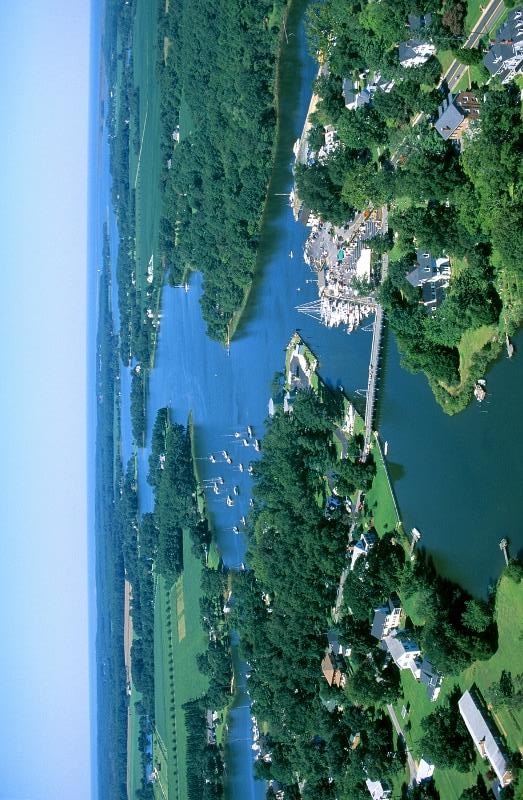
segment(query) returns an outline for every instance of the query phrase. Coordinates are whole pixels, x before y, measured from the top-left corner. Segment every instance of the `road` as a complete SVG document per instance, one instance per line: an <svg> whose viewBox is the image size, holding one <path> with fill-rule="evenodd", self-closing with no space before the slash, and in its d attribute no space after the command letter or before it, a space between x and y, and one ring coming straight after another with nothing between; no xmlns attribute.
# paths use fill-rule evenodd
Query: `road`
<svg viewBox="0 0 523 800"><path fill-rule="evenodd" d="M487 5L477 23L473 28L464 45L465 48L476 48L478 45L482 36L493 28L502 15L505 9L503 0L492 0ZM456 87L467 69L466 65L461 64L455 59L446 71L442 77L441 82L446 81L450 91Z"/></svg>
<svg viewBox="0 0 523 800"><path fill-rule="evenodd" d="M391 704L387 704L387 711L394 727L397 733L402 739L404 743L410 774L410 781L412 785L414 783L417 770L417 765L408 748L402 729L395 712Z"/></svg>

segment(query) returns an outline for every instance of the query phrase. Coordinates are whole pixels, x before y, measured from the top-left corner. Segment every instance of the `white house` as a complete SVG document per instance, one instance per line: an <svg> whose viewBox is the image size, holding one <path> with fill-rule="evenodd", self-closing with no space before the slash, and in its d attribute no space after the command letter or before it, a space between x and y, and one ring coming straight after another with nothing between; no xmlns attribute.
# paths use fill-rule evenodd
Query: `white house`
<svg viewBox="0 0 523 800"><path fill-rule="evenodd" d="M379 608L375 609L374 617L371 630L371 635L376 639L381 640L390 635L392 631L399 627L402 610L401 604L397 595L392 595L387 604Z"/></svg>
<svg viewBox="0 0 523 800"><path fill-rule="evenodd" d="M352 572L358 559L362 556L367 556L369 552L375 544L377 540L376 534L369 530L368 532L362 533L360 538L353 548L350 569Z"/></svg>
<svg viewBox="0 0 523 800"><path fill-rule="evenodd" d="M466 691L459 700L458 704L461 715L470 734L482 758L487 758L502 787L506 786L512 782L512 774L507 763L507 760L500 743L499 736L487 714L482 708L482 704L477 696L470 691Z"/></svg>
<svg viewBox="0 0 523 800"><path fill-rule="evenodd" d="M392 790L384 787L380 781L371 781L370 779L366 779L366 785L368 790L373 800L388 800L392 794Z"/></svg>
<svg viewBox="0 0 523 800"><path fill-rule="evenodd" d="M399 59L400 63L403 67L408 68L419 66L425 63L436 51L436 47L431 43L422 41L415 39L411 39L401 43L399 47Z"/></svg>
<svg viewBox="0 0 523 800"><path fill-rule="evenodd" d="M435 765L427 761L422 757L419 762L415 778L416 784L420 784L423 782L432 778L433 774L435 770Z"/></svg>
<svg viewBox="0 0 523 800"><path fill-rule="evenodd" d="M418 645L407 637L393 633L383 639L383 644L385 648L390 654L397 667L401 670L410 669L413 675L418 679L420 676L420 666L418 662L421 651Z"/></svg>

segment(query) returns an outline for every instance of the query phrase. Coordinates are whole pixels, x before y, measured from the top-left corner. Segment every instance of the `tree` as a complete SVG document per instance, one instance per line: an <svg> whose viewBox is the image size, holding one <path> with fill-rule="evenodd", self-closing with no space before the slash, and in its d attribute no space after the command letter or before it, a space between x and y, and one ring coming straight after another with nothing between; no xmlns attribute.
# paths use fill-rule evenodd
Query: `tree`
<svg viewBox="0 0 523 800"><path fill-rule="evenodd" d="M461 616L461 620L464 625L474 631L480 633L485 632L492 623L492 613L487 604L478 600L472 599L466 602L464 611Z"/></svg>
<svg viewBox="0 0 523 800"><path fill-rule="evenodd" d="M449 698L449 703L441 706L433 713L423 719L421 724L424 732L420 744L420 749L439 766L445 768L454 768L461 772L468 772L475 760L475 752L471 738L459 712L457 704L458 689Z"/></svg>
<svg viewBox="0 0 523 800"><path fill-rule="evenodd" d="M483 54L479 49L473 48L458 48L460 49L453 50L453 54L458 61L463 64L468 65L477 65L482 62Z"/></svg>

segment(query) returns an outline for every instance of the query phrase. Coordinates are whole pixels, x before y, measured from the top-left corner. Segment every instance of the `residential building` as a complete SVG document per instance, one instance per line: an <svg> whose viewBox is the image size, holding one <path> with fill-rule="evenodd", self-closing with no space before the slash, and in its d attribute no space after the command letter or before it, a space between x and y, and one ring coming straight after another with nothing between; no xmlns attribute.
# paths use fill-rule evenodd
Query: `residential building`
<svg viewBox="0 0 523 800"><path fill-rule="evenodd" d="M430 661L423 659L420 664L420 674L419 679L421 683L425 685L428 697L434 703L438 698L443 680L443 675L437 671Z"/></svg>
<svg viewBox="0 0 523 800"><path fill-rule="evenodd" d="M322 672L327 682L330 687L335 686L339 688L344 688L346 681L346 676L345 672L346 668L345 660L340 656L328 651L325 655L321 663Z"/></svg>
<svg viewBox="0 0 523 800"><path fill-rule="evenodd" d="M503 749L499 735L474 686L470 691L466 691L459 700L458 704L461 715L470 734L482 758L487 758L502 787L507 786L512 780L512 775L507 762L507 758Z"/></svg>
<svg viewBox="0 0 523 800"><path fill-rule="evenodd" d="M381 640L392 633L391 632L399 627L402 611L401 603L397 595L392 594L387 604L379 608L375 609L374 617L371 629L371 635L376 639Z"/></svg>
<svg viewBox="0 0 523 800"><path fill-rule="evenodd" d="M421 653L419 646L405 635L393 633L383 639L383 646L388 652L396 665L400 670L409 669L416 678L420 678L420 672L419 657Z"/></svg>
<svg viewBox="0 0 523 800"><path fill-rule="evenodd" d="M334 630L328 632L327 637L329 650L336 656L350 657L351 653L351 646L347 643L341 640L340 640L338 632Z"/></svg>
<svg viewBox="0 0 523 800"><path fill-rule="evenodd" d="M498 77L503 84L510 82L517 76L523 74L523 9L519 8L510 12L505 23L500 28L497 33L496 38L483 60L484 64L492 76Z"/></svg>
<svg viewBox="0 0 523 800"><path fill-rule="evenodd" d="M401 43L399 47L399 59L400 63L403 67L408 68L419 66L423 64L436 52L436 48L432 43L426 42L416 39L412 39Z"/></svg>
<svg viewBox="0 0 523 800"><path fill-rule="evenodd" d="M468 128L471 121L479 119L480 113L480 105L476 96L471 92L461 92L455 96L450 93L438 110L438 118L434 126L444 140L461 140L464 133Z"/></svg>
<svg viewBox="0 0 523 800"><path fill-rule="evenodd" d="M347 78L343 80L342 87L342 91L346 108L352 110L363 107L371 102L377 91L390 92L394 85L394 80L387 80L382 78L380 73L378 72L373 75L372 79L367 81L366 86L364 84L367 79L365 72L360 76L361 80L354 81Z"/></svg>
<svg viewBox="0 0 523 800"><path fill-rule="evenodd" d="M377 535L372 531L368 531L363 533L362 533L360 538L353 548L352 553L350 571L353 571L355 565L358 559L362 556L367 556L370 551L377 541Z"/></svg>
<svg viewBox="0 0 523 800"><path fill-rule="evenodd" d="M451 274L449 258L445 256L434 258L430 252L418 250L416 267L406 276L407 281L413 286L422 288L420 301L425 307L427 311L435 311L445 297Z"/></svg>
<svg viewBox="0 0 523 800"><path fill-rule="evenodd" d="M366 785L368 790L373 800L387 800L391 797L392 793L391 789L387 788L379 781L373 781L367 778Z"/></svg>
<svg viewBox="0 0 523 800"><path fill-rule="evenodd" d="M427 761L422 757L419 762L415 778L416 783L420 784L431 779L434 773L435 769L435 765Z"/></svg>

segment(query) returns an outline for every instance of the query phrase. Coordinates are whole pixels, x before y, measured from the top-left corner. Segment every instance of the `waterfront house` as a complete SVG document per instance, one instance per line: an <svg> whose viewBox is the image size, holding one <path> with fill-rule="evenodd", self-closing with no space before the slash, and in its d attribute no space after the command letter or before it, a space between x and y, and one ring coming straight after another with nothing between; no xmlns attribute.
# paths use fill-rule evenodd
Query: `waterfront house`
<svg viewBox="0 0 523 800"><path fill-rule="evenodd" d="M367 70L361 77L363 80L354 81L345 77L342 83L342 93L344 98L345 106L348 110L355 110L371 103L371 102L377 91L390 92L394 85L394 80L387 80L382 78L379 72L374 73L372 79L368 81L366 86L362 87L362 85L366 79Z"/></svg>
<svg viewBox="0 0 523 800"><path fill-rule="evenodd" d="M508 765L507 758L501 743L500 737L476 689L472 687L470 691L465 691L458 703L459 709L466 726L482 758L488 760L502 787L507 786L512 780L512 774Z"/></svg>
<svg viewBox="0 0 523 800"><path fill-rule="evenodd" d="M506 21L497 32L496 38L482 61L492 76L498 77L504 85L523 73L523 9L519 8L510 12Z"/></svg>
<svg viewBox="0 0 523 800"><path fill-rule="evenodd" d="M471 92L461 92L455 96L450 93L438 109L438 118L434 125L435 128L444 140L452 140L459 141L469 126L471 121L479 119L480 113L480 105L476 96Z"/></svg>
<svg viewBox="0 0 523 800"><path fill-rule="evenodd" d="M369 552L376 543L377 541L377 535L372 531L369 531L362 533L360 538L353 547L352 552L350 570L352 572L358 559L362 556L367 556Z"/></svg>
<svg viewBox="0 0 523 800"><path fill-rule="evenodd" d="M426 686L427 695L430 701L435 702L438 698L443 680L443 675L437 671L430 661L423 659L420 664L420 673L419 678L420 682Z"/></svg>
<svg viewBox="0 0 523 800"><path fill-rule="evenodd" d="M380 781L373 781L367 778L366 785L368 790L373 800L388 800L392 794L392 790L383 785Z"/></svg>
<svg viewBox="0 0 523 800"><path fill-rule="evenodd" d="M451 275L450 262L447 256L435 257L429 252L417 250L416 254L417 260L415 267L405 278L412 286L421 288L421 302L427 311L432 312L436 310L445 297Z"/></svg>
<svg viewBox="0 0 523 800"><path fill-rule="evenodd" d="M418 645L404 634L393 633L383 639L383 647L387 650L395 664L401 670L410 669L415 678L419 679L420 675L420 669L419 658L421 651Z"/></svg>
<svg viewBox="0 0 523 800"><path fill-rule="evenodd" d="M401 603L397 594L392 594L387 604L375 610L371 631L371 635L376 639L381 640L388 636L391 632L399 627L402 610Z"/></svg>
<svg viewBox="0 0 523 800"><path fill-rule="evenodd" d="M423 64L436 52L436 48L432 43L426 42L416 39L412 39L401 43L399 47L399 60L402 67L409 68L419 66Z"/></svg>

